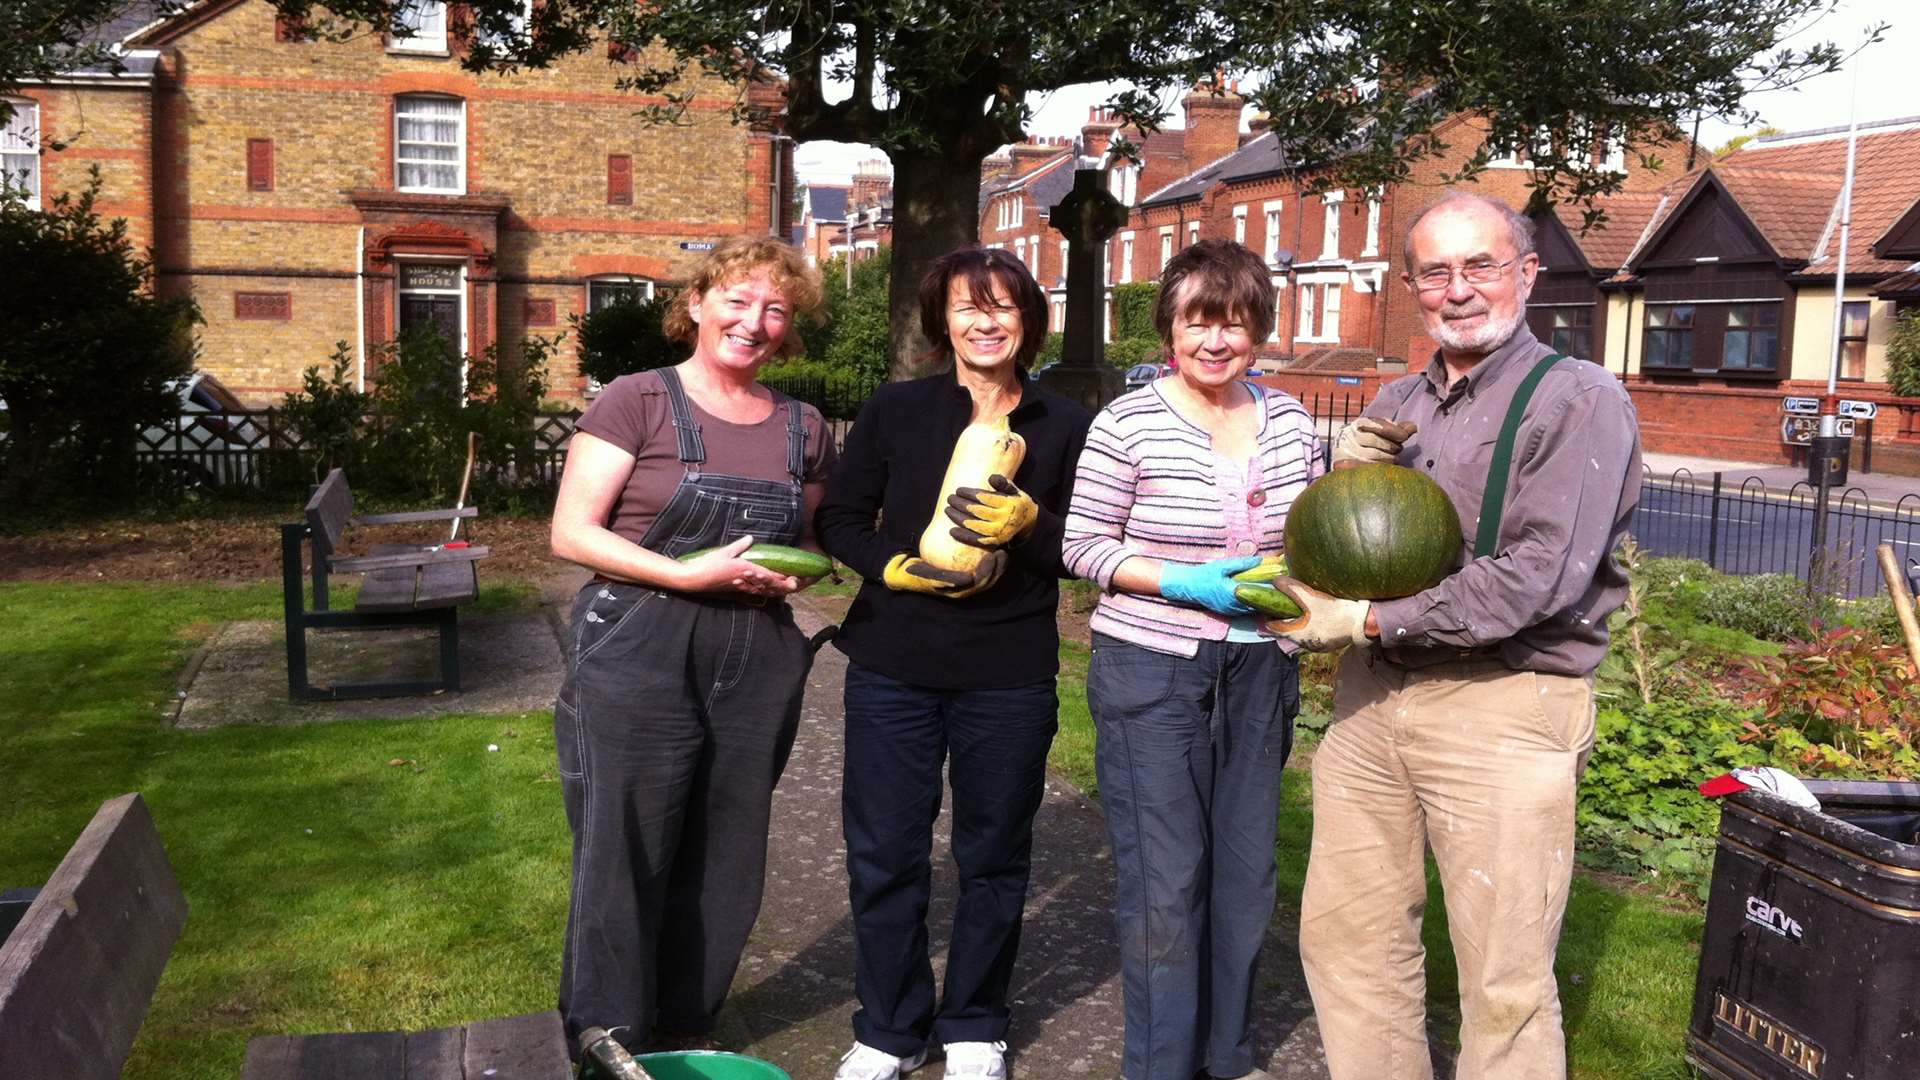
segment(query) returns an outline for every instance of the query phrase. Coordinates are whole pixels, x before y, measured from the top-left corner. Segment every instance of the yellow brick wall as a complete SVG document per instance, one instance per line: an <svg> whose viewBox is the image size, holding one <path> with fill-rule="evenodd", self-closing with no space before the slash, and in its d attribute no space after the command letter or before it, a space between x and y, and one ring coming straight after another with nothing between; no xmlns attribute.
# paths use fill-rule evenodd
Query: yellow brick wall
<svg viewBox="0 0 1920 1080"><path fill-rule="evenodd" d="M58 86L29 88L24 95L38 103L42 151L41 186L44 206L58 193L84 189L90 166L99 165L103 186L95 207L104 219L126 218L135 248L143 252L154 243L152 189L149 167L151 148L151 98L145 87Z"/></svg>
<svg viewBox="0 0 1920 1080"><path fill-rule="evenodd" d="M620 272L674 278L696 259L678 244L767 229L768 138L728 122L726 111L739 89L702 76L691 81L696 103L681 125L652 127L634 115L645 100L614 90L621 70L598 44L547 69L508 77L465 73L454 57L393 55L375 35L342 44L277 42L271 7L248 0L163 43L178 61L177 79L160 96L162 263L190 272L169 281L189 282L208 313L202 364L257 401L296 387L303 368L323 363L335 340L355 338L357 307L353 282L285 278L261 289L294 293L293 323L233 322L232 293L240 277L193 276L190 271L295 269L349 273L356 269L356 247L364 218L348 194L355 189L392 190L392 102L397 93L448 93L466 100L468 193L506 197L510 207L500 216L492 269L500 282L487 312L505 349L518 346L526 296L556 299L560 323L532 332L550 335L566 330L566 315L583 305L585 275ZM274 140L274 190L247 190L246 145L250 137ZM633 204L607 205L607 158L628 153L633 161ZM551 365L556 394L579 393L570 342Z"/></svg>

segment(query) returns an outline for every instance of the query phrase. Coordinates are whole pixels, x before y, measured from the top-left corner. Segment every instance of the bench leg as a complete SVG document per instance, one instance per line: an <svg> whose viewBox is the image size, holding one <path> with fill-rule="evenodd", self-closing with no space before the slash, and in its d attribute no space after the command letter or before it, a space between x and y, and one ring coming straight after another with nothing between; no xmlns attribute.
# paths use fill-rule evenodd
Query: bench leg
<svg viewBox="0 0 1920 1080"><path fill-rule="evenodd" d="M461 671L459 655L459 628L457 607L446 608L439 629L440 671L444 688L449 692L458 693L461 689Z"/></svg>
<svg viewBox="0 0 1920 1080"><path fill-rule="evenodd" d="M283 595L287 668L290 697L296 700L306 700L314 697L309 680L305 633L306 629L301 549L309 527L303 523L281 525L283 580Z"/></svg>

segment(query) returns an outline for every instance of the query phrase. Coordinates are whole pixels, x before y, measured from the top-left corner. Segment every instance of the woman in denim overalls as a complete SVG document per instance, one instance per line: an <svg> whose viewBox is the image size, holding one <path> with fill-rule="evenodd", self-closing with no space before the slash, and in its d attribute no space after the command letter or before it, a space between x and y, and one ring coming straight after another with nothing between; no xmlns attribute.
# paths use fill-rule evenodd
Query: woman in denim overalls
<svg viewBox="0 0 1920 1080"><path fill-rule="evenodd" d="M753 541L812 546L809 521L832 456L818 412L754 382L763 362L800 347L788 326L820 303L819 276L785 243L758 237L725 242L698 266L665 320L668 335L694 343L693 356L676 367L622 377L604 391L573 437L551 529L553 553L596 572L572 606L566 676L554 711L558 764L573 841L572 889L559 998L571 1043L587 1028L605 1028L631 1049L642 1049L655 1025L671 1036L698 1036L711 1031L761 903L771 794L794 740L810 653L783 598L812 582L779 575L737 556ZM685 563L676 557L705 548L719 549Z"/></svg>

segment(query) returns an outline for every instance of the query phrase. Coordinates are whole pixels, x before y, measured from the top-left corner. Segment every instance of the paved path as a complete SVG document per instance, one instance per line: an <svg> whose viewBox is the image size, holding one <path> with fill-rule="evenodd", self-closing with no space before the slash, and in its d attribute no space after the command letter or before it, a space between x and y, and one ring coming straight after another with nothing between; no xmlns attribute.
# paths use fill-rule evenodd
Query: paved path
<svg viewBox="0 0 1920 1080"><path fill-rule="evenodd" d="M798 1080L828 1080L851 1039L853 949L848 914L839 807L842 751L841 702L845 658L830 646L820 652L812 674L794 756L776 794L766 901L718 1035L728 1044L778 1063ZM1122 1031L1122 1001L1111 915L1112 873L1099 806L1055 776L1037 817L1033 876L1014 994L1010 1060L1019 1077L1118 1077ZM1269 936L1257 1009L1257 1056L1276 1077L1301 1080L1327 1076L1290 927L1277 927ZM952 863L946 847L947 815L936 828L935 886L929 922L937 972L943 964L954 895ZM798 620L809 633L825 623L824 610L802 600ZM914 1075L939 1080L944 1068L937 1063Z"/></svg>

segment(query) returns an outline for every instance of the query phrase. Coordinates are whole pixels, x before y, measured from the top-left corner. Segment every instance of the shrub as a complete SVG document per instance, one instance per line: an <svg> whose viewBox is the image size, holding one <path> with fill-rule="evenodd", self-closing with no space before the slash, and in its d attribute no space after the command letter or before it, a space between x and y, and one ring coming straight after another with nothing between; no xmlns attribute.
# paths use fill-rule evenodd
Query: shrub
<svg viewBox="0 0 1920 1080"><path fill-rule="evenodd" d="M1820 623L1835 621L1834 602L1823 594L1811 598L1804 583L1790 574L1763 574L1747 576L1717 575L1706 583L1698 602L1698 618L1772 641L1802 641L1817 634Z"/></svg>
<svg viewBox="0 0 1920 1080"><path fill-rule="evenodd" d="M666 337L663 325L665 313L678 296L677 290L664 290L651 299L615 302L587 315L574 314L568 319L577 339L579 371L603 385L622 375L676 364L692 353L689 345Z"/></svg>
<svg viewBox="0 0 1920 1080"><path fill-rule="evenodd" d="M1156 362L1162 359L1163 345L1158 339L1129 338L1113 340L1105 345L1105 358L1110 365L1124 370L1141 363Z"/></svg>
<svg viewBox="0 0 1920 1080"><path fill-rule="evenodd" d="M1114 310L1112 332L1115 340L1148 339L1158 342L1160 336L1153 322L1153 310L1158 298L1158 284L1154 282L1134 282L1113 286Z"/></svg>
<svg viewBox="0 0 1920 1080"><path fill-rule="evenodd" d="M82 192L56 195L44 211L30 209L16 196L0 196L0 265L13 267L0 313L0 399L7 403L8 436L0 450L0 508L18 510L46 498L108 500L128 493L133 480L136 437L141 428L169 423L178 413L178 399L168 383L192 371L195 349L191 330L202 320L191 297L155 295L151 265L136 255L124 218L103 223L94 207L103 181L95 165Z"/></svg>
<svg viewBox="0 0 1920 1080"><path fill-rule="evenodd" d="M1064 343L1064 336L1060 333L1049 333L1043 341L1033 361L1033 368L1037 369L1059 361L1063 353Z"/></svg>
<svg viewBox="0 0 1920 1080"><path fill-rule="evenodd" d="M877 380L886 378L890 362L889 319L890 248L882 247L873 255L854 264L852 288L843 292L844 298L829 313L829 340L819 355L827 364L860 373ZM829 289L828 298L831 303L837 290Z"/></svg>
<svg viewBox="0 0 1920 1080"><path fill-rule="evenodd" d="M319 483L333 467L347 470L350 478L363 475L365 419L371 408L371 398L358 390L349 374L354 368L354 356L348 343L339 341L329 359L330 373L323 376L319 365L304 370L301 391L284 395L278 416L284 431L294 437L301 451L297 458L284 459L279 454L270 459L274 473L268 487L278 489Z"/></svg>
<svg viewBox="0 0 1920 1080"><path fill-rule="evenodd" d="M1888 381L1895 394L1903 396L1920 396L1920 309L1909 309L1898 316L1889 339L1887 349Z"/></svg>
<svg viewBox="0 0 1920 1080"><path fill-rule="evenodd" d="M1750 724L1749 738L1776 743L1798 769L1877 778L1905 778L1914 775L1920 763L1913 744L1920 733L1920 696L1912 691L1915 674L1903 649L1867 629L1842 625L1812 641L1790 644L1778 657L1750 658L1745 667L1751 678L1748 699L1763 711L1763 720Z"/></svg>
<svg viewBox="0 0 1920 1080"><path fill-rule="evenodd" d="M758 381L818 408L827 419L853 419L881 380L867 373L807 359L799 359L783 363L766 365L759 372Z"/></svg>

